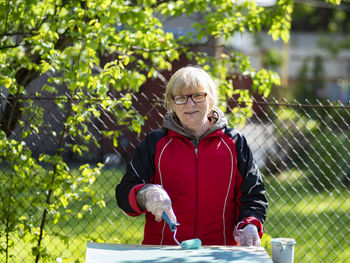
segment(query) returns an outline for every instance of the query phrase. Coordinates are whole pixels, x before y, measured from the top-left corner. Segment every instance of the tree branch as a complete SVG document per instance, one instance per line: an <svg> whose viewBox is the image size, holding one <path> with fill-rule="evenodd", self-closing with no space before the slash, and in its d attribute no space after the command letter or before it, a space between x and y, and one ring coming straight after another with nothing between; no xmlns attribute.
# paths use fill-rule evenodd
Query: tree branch
<svg viewBox="0 0 350 263"><path fill-rule="evenodd" d="M17 32L13 33L4 31L4 33L0 34L0 37L4 37L8 36L6 37L17 36L21 36L25 37L26 36L31 36L35 34L33 32L37 31L37 29L33 30L32 30L28 32Z"/></svg>
<svg viewBox="0 0 350 263"><path fill-rule="evenodd" d="M171 49L169 48L167 49L152 49L154 50L150 49L136 46L131 46L131 50L134 50L147 52L152 53L168 51ZM123 45L119 44L115 44L112 46L120 47L124 47ZM170 48L172 49L178 50L184 47L177 47L175 48Z"/></svg>
<svg viewBox="0 0 350 263"><path fill-rule="evenodd" d="M14 45L2 46L0 46L0 50L8 49L12 48L21 47L19 46L23 46L25 45L15 44Z"/></svg>
<svg viewBox="0 0 350 263"><path fill-rule="evenodd" d="M61 136L61 137L58 143L56 152L55 156L61 156L63 144L68 130L67 120L71 115L71 101L68 101L69 105L70 106L66 117L64 123L65 123L63 129ZM54 183L57 175L57 171L58 163L56 163L53 167L51 179L49 189L47 194L45 203L49 206L51 205L51 197L54 189L53 188ZM41 243L43 239L44 228L47 220L47 216L48 210L47 208L44 208L43 214L41 218L40 230L39 235L37 246L37 248L41 248ZM38 263L41 255L40 250L39 251L37 255L36 254L35 262Z"/></svg>
<svg viewBox="0 0 350 263"><path fill-rule="evenodd" d="M7 30L8 22L9 8L9 2L11 1L7 0L6 13L5 23L5 27L4 32L8 31Z"/></svg>

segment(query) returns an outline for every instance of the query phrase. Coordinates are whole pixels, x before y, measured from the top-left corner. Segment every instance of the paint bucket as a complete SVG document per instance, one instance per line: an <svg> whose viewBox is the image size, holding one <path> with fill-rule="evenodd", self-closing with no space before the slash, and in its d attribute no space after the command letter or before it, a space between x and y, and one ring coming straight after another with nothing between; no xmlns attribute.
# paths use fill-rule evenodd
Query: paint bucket
<svg viewBox="0 0 350 263"><path fill-rule="evenodd" d="M294 239L290 238L274 238L270 241L271 245L272 255L272 259L273 263L293 263L294 259L294 247L296 243Z"/></svg>

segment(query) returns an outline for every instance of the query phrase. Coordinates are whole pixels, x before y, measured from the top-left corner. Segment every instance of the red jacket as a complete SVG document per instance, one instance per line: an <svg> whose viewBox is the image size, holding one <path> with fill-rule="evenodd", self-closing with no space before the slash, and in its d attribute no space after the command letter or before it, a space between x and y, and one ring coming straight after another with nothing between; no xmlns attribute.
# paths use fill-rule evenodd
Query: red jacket
<svg viewBox="0 0 350 263"><path fill-rule="evenodd" d="M203 245L235 245L233 234L234 227L240 221L244 221L239 225L239 229L250 223L257 225L261 238L263 229L262 224L266 217L267 203L265 195L265 188L261 180L261 176L245 139L241 134L231 128L225 127L214 131L194 143L187 137L177 132L163 128L151 132L136 150L133 160L128 164L125 175L116 190L118 205L129 215L135 216L145 212L140 210L136 202L136 193L143 185L148 183L161 184L170 196L173 209L179 223L176 237L180 241L195 238L201 239ZM153 215L147 212L143 244L168 245L175 245L173 234L164 221L156 222Z"/></svg>

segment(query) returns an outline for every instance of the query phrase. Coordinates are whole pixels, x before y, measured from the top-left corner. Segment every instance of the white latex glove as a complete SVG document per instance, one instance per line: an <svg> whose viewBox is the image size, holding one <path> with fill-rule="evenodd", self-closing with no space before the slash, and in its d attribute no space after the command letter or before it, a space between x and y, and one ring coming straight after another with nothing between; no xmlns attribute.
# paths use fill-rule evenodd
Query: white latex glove
<svg viewBox="0 0 350 263"><path fill-rule="evenodd" d="M148 184L141 188L138 192L136 198L138 203L140 207L143 207L153 214L155 216L155 220L159 222L162 220L162 213L165 212L168 216L171 222L176 223L177 221L171 205L171 201L169 196L161 185L153 184Z"/></svg>
<svg viewBox="0 0 350 263"><path fill-rule="evenodd" d="M239 230L237 229L237 225L234 231L234 237L239 246L261 246L261 241L259 237L258 230L258 229L255 225L251 224L247 224L245 227Z"/></svg>

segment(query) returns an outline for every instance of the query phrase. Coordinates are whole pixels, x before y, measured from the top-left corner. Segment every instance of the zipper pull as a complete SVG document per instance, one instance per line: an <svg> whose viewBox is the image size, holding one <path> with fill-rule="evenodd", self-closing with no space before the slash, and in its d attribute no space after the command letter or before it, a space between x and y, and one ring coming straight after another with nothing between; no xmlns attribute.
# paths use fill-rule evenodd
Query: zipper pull
<svg viewBox="0 0 350 263"><path fill-rule="evenodd" d="M196 156L198 152L198 149L199 148L195 147L195 152Z"/></svg>

